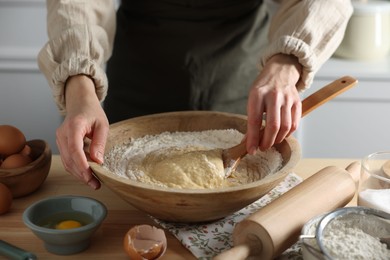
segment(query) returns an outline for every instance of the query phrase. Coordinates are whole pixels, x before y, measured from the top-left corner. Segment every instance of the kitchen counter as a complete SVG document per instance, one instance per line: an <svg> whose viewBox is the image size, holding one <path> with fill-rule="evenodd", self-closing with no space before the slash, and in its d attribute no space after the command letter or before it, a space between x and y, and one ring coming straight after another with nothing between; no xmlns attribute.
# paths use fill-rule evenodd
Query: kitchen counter
<svg viewBox="0 0 390 260"><path fill-rule="evenodd" d="M100 190L95 191L78 181L64 170L59 156L54 154L50 172L45 182L39 190L25 197L14 200L10 212L0 216L0 239L34 253L40 259L74 259L77 255L77 259L128 259L123 249L123 238L128 229L135 225L142 224L156 225L155 222L144 213L132 207L103 185ZM102 225L95 234L89 248L85 251L73 256L59 256L49 253L44 249L43 242L36 237L22 222L22 215L24 210L31 204L36 201L50 196L63 195L69 194L86 196L95 198L105 204L108 210L108 215ZM354 161L354 159L302 159L295 169L295 173L305 179L323 168L332 165L339 166L344 168ZM168 248L162 260L165 259L173 260L178 259L195 259L191 253L185 248L181 244L175 237L166 231L168 242ZM349 205L356 205L356 199L353 199ZM0 256L0 260L5 258Z"/></svg>

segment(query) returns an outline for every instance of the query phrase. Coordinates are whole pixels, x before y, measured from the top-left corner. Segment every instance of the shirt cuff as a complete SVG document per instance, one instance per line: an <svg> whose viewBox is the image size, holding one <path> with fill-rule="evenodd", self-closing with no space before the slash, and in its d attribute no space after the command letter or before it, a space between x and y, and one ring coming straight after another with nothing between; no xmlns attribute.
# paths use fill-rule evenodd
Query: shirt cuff
<svg viewBox="0 0 390 260"><path fill-rule="evenodd" d="M277 41L270 44L268 48L264 52L259 65L259 69L262 70L266 62L273 56L277 54L281 54L293 55L297 57L299 62L302 66L302 72L299 80L297 83L297 89L301 92L307 89L312 83L314 78L315 72L319 69L320 65L316 61L318 60L315 53L312 50L308 44L301 40L290 36L282 36Z"/></svg>
<svg viewBox="0 0 390 260"><path fill-rule="evenodd" d="M87 58L83 57L76 57L64 61L55 68L52 75L50 85L54 99L61 114L65 114L66 110L65 89L65 84L68 78L72 76L83 74L89 76L94 82L97 97L102 102L105 98L107 93L108 81L104 69L100 65L93 61Z"/></svg>

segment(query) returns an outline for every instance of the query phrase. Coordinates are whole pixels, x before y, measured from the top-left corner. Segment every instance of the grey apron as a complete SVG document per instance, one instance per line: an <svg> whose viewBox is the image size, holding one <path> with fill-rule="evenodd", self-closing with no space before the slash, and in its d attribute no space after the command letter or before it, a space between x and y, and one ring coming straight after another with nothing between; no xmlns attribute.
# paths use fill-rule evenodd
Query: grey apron
<svg viewBox="0 0 390 260"><path fill-rule="evenodd" d="M263 1L252 0L123 0L117 12L117 27L113 53L107 65L107 74L109 82L108 94L103 106L111 123L132 117L161 112L192 110L212 110L245 114L248 91L258 73L257 65L262 49L267 41L268 26L269 18Z"/></svg>

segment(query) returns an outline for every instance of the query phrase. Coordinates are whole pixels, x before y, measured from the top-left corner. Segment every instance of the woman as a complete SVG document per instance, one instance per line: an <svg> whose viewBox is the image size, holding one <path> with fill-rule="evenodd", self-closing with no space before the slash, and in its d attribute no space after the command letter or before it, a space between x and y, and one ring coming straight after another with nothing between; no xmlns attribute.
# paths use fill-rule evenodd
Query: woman
<svg viewBox="0 0 390 260"><path fill-rule="evenodd" d="M116 13L114 0L91 1L47 1L49 41L39 53L38 62L50 85L61 113L65 115L64 121L57 131L57 142L63 163L67 170L95 189L101 185L91 174L83 148L85 138L91 139L90 152L91 159L103 163L103 154L110 123L136 116L161 112L187 110L214 110L247 114L248 122L246 141L248 153L254 153L257 148L264 150L281 141L297 129L301 115L301 105L299 92L309 87L317 70L333 53L341 41L349 18L352 13L350 0L331 0L327 1L305 0L264 1L258 0L148 0L122 1ZM258 135L264 113L266 125L264 135ZM106 74L103 67L107 62ZM104 111L101 105L104 100Z"/></svg>

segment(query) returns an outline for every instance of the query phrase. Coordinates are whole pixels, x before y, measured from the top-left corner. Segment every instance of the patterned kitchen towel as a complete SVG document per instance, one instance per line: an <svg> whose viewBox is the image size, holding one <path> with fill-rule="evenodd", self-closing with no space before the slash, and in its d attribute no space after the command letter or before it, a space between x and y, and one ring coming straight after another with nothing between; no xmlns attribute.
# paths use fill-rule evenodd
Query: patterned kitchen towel
<svg viewBox="0 0 390 260"><path fill-rule="evenodd" d="M257 211L264 206L301 182L302 182L302 179L294 173L289 173L286 178L269 192L258 200L248 206L233 214L215 222L203 224L172 223L159 220L154 218L154 221L162 227L172 233L196 258L204 260L212 258L220 253L233 247L232 235L235 224L241 221L251 214ZM299 249L295 247L286 251L287 257L288 259L294 258L292 255L296 254Z"/></svg>

